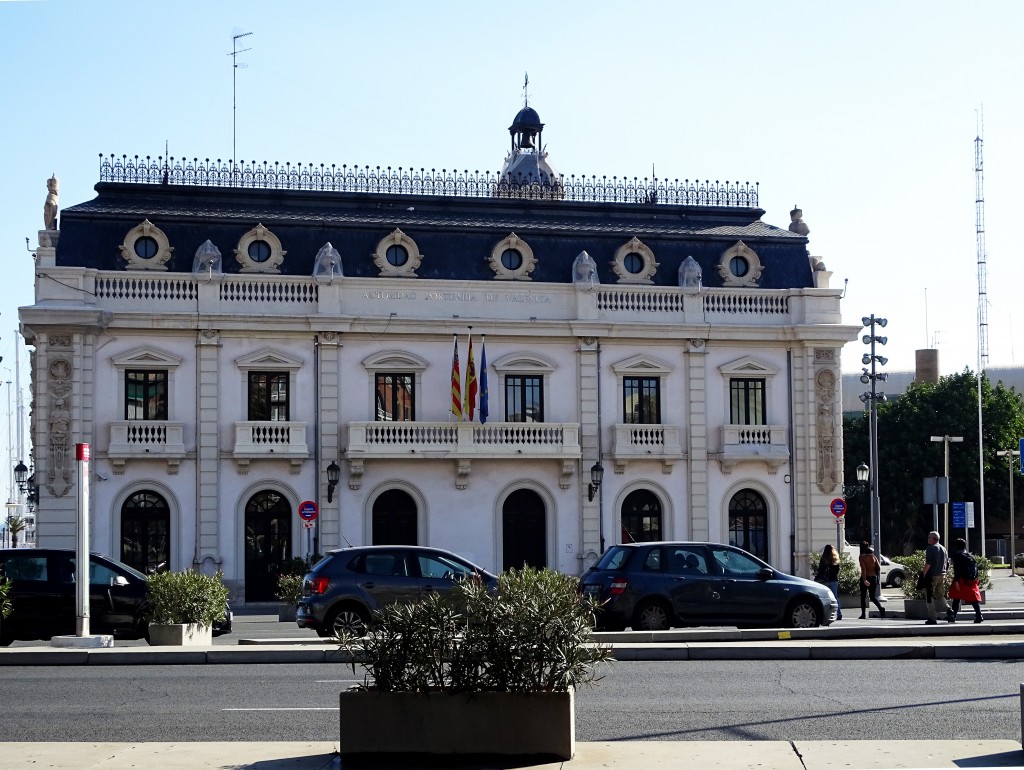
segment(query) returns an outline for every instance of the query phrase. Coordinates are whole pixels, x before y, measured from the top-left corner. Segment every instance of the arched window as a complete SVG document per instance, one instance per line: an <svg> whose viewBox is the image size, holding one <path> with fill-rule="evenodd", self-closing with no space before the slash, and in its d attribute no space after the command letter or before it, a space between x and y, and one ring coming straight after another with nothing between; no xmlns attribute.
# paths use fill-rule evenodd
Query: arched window
<svg viewBox="0 0 1024 770"><path fill-rule="evenodd" d="M648 490L638 490L629 494L623 503L621 520L622 526L621 541L625 543L634 542L649 542L662 540L662 510L660 502L656 496Z"/></svg>
<svg viewBox="0 0 1024 770"><path fill-rule="evenodd" d="M503 503L502 520L503 568L522 568L524 565L540 569L547 565L546 554L547 547L546 534L545 507L542 498L535 492L528 489L520 489L511 493Z"/></svg>
<svg viewBox="0 0 1024 770"><path fill-rule="evenodd" d="M392 489L384 492L374 501L372 515L372 544L377 545L417 545L417 506L412 497L405 491L398 489Z"/></svg>
<svg viewBox="0 0 1024 770"><path fill-rule="evenodd" d="M245 505L245 601L271 601L275 598L277 578L285 561L291 558L291 537L292 509L287 500L276 491L266 490L254 494Z"/></svg>
<svg viewBox="0 0 1024 770"><path fill-rule="evenodd" d="M751 490L742 490L733 496L729 505L729 543L745 550L763 560L769 563L768 515L766 503L760 494Z"/></svg>
<svg viewBox="0 0 1024 770"><path fill-rule="evenodd" d="M121 561L145 574L161 570L169 569L170 555L169 535L170 531L170 514L168 505L164 498L155 492L143 491L134 494L126 500L122 507L121 516Z"/></svg>

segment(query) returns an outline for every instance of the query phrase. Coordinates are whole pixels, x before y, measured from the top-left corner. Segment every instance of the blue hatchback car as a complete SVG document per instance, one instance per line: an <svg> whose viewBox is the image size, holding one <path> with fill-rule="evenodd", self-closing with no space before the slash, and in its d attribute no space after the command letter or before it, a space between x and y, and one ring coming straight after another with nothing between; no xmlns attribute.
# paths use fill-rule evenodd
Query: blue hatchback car
<svg viewBox="0 0 1024 770"><path fill-rule="evenodd" d="M581 579L582 591L597 607L598 629L621 630L630 625L635 630L663 630L673 626L702 625L814 627L831 624L836 618L838 603L828 588L813 581L783 573L745 551L730 545L694 542L623 543L609 548Z"/></svg>

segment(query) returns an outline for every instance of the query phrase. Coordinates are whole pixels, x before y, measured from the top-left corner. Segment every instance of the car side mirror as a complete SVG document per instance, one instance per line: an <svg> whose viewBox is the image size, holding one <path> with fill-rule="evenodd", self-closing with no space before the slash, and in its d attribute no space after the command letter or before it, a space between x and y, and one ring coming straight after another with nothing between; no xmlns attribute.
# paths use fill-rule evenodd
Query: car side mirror
<svg viewBox="0 0 1024 770"><path fill-rule="evenodd" d="M764 567L760 569L758 574L758 578L762 580L768 580L774 578L774 571L768 567Z"/></svg>
<svg viewBox="0 0 1024 770"><path fill-rule="evenodd" d="M110 578L110 587L123 587L129 585L128 580L124 576L118 575Z"/></svg>

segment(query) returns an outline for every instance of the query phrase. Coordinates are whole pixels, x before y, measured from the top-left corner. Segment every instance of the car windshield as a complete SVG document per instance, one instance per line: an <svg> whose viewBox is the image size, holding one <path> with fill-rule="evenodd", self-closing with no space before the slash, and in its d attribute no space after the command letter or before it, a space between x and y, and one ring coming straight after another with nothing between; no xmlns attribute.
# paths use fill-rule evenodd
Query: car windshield
<svg viewBox="0 0 1024 770"><path fill-rule="evenodd" d="M599 561L594 566L594 570L616 570L621 568L627 563L631 549L614 546L606 551Z"/></svg>

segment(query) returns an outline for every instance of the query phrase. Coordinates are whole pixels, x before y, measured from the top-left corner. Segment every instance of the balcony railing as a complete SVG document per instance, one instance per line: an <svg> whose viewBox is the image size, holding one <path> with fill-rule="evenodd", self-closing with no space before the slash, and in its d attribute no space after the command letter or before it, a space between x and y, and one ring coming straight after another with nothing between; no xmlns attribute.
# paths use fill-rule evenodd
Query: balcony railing
<svg viewBox="0 0 1024 770"><path fill-rule="evenodd" d="M183 422L139 420L140 421L118 421L110 423L110 441L107 455L116 473L123 473L125 462L131 459L147 459L158 458L166 460L172 473L176 472L178 466L186 453L183 438Z"/></svg>
<svg viewBox="0 0 1024 770"><path fill-rule="evenodd" d="M292 463L292 473L297 473L303 461L309 457L309 451L306 441L306 422L260 421L235 422L235 437L233 456L240 468L245 470L252 459L287 459Z"/></svg>
<svg viewBox="0 0 1024 770"><path fill-rule="evenodd" d="M724 472L728 473L736 463L758 461L767 463L770 474L777 472L778 467L788 462L790 455L787 439L787 430L785 426L765 425L729 425L721 427L722 445L718 458Z"/></svg>
<svg viewBox="0 0 1024 770"><path fill-rule="evenodd" d="M615 465L615 472L619 473L623 472L628 461L645 459L662 461L662 473L670 473L675 462L685 457L680 440L682 428L677 426L654 424L616 424L614 428L613 460Z"/></svg>
<svg viewBox="0 0 1024 770"><path fill-rule="evenodd" d="M562 463L562 486L567 489L576 463L581 456L578 423L511 423L503 422L482 424L465 422L375 422L349 422L346 453L350 469L349 487L359 489L364 461L378 459L452 459L458 461L459 476L456 485L463 489L467 485L471 461L475 459L555 459Z"/></svg>

